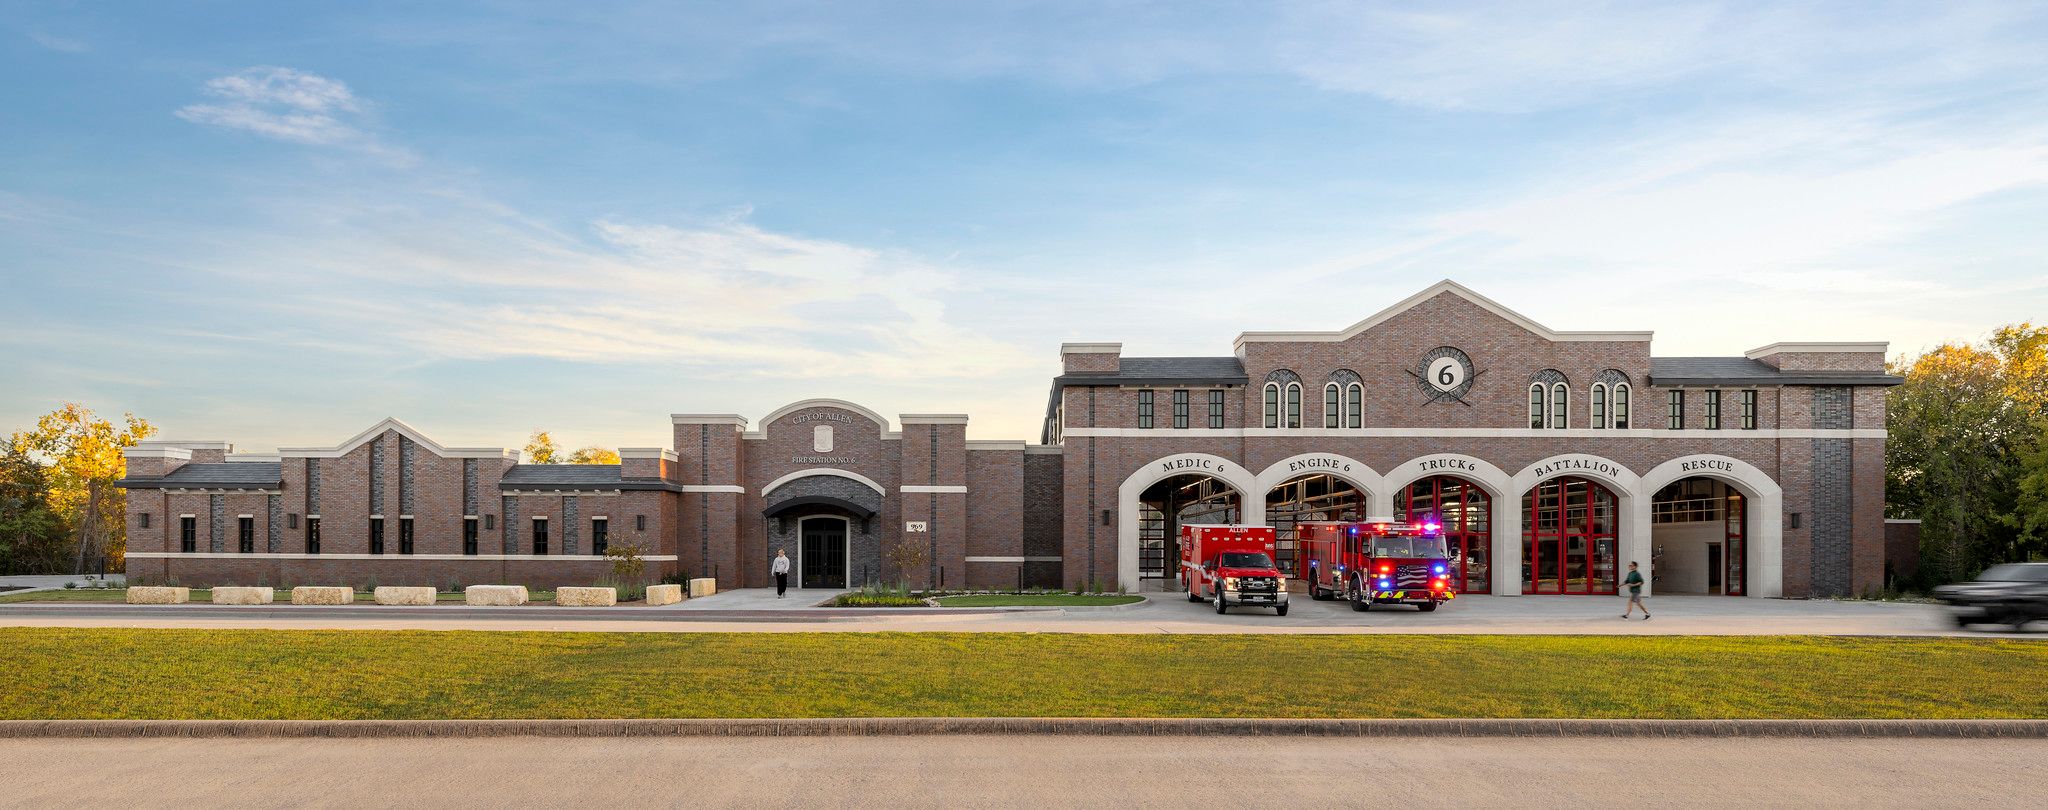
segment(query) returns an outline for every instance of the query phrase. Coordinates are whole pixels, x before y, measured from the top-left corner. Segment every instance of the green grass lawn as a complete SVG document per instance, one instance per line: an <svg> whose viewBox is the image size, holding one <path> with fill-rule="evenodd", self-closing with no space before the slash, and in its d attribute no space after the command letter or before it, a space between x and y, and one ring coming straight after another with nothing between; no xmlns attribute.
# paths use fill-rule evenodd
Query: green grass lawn
<svg viewBox="0 0 2048 810"><path fill-rule="evenodd" d="M1136 635L950 633L608 633L0 628L11 671L0 689L0 718L476 718L1014 716L1861 718L2048 717L2048 642L1967 639L1731 637Z"/></svg>
<svg viewBox="0 0 2048 810"><path fill-rule="evenodd" d="M951 607L1040 606L1104 606L1126 604L1142 601L1142 597L1134 595L1108 595L1092 594L1049 593L1045 594L985 594L942 597L938 600L942 606Z"/></svg>

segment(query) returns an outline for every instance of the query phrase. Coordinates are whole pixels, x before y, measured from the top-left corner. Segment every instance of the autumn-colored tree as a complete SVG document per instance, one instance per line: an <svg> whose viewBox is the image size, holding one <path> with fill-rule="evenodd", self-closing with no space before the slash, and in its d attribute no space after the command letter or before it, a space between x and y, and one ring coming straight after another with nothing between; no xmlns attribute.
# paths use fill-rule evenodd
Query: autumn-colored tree
<svg viewBox="0 0 2048 810"><path fill-rule="evenodd" d="M571 464L621 464L621 459L618 453L614 450L592 446L579 449L569 455L567 461Z"/></svg>
<svg viewBox="0 0 2048 810"><path fill-rule="evenodd" d="M88 560L105 553L117 567L125 552L124 498L122 492L110 485L126 473L124 449L157 432L153 426L132 414L124 414L124 424L118 427L79 403L67 403L38 419L35 428L11 434L11 450L47 466L48 508L62 518L77 534L76 573L84 573Z"/></svg>
<svg viewBox="0 0 2048 810"><path fill-rule="evenodd" d="M552 464L557 463L557 448L549 432L537 429L532 432L524 450L530 464Z"/></svg>
<svg viewBox="0 0 2048 810"><path fill-rule="evenodd" d="M1913 359L1892 364L1891 370L1906 380L1887 395L1887 513L1891 516L1921 519L1921 584L1955 581L1994 563L2024 559L2048 550L2048 434L2048 329L2020 324L2000 328L1982 345L1946 344Z"/></svg>

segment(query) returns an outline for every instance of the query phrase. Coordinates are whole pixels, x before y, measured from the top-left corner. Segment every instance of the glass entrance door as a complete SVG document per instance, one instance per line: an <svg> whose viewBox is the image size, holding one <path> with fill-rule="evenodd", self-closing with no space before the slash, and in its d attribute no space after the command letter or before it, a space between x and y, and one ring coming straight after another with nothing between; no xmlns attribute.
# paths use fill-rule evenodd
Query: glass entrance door
<svg viewBox="0 0 2048 810"><path fill-rule="evenodd" d="M801 523L800 575L799 588L843 588L847 586L846 558L847 536L847 521L840 518L806 518Z"/></svg>

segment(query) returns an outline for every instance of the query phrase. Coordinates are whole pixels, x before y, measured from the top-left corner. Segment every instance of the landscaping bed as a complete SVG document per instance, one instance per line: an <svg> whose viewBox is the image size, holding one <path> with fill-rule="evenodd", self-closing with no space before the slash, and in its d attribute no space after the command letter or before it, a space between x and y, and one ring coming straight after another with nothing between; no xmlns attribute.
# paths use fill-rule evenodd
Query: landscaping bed
<svg viewBox="0 0 2048 810"><path fill-rule="evenodd" d="M0 628L13 669L0 694L0 718L323 719L981 716L1046 717L2048 718L2048 642L1985 639L1766 637L1130 635L969 633L658 633Z"/></svg>
<svg viewBox="0 0 2048 810"><path fill-rule="evenodd" d="M1144 597L1131 594L1026 593L1022 594L968 594L938 597L937 601L941 607L996 607L1019 606L1071 607L1095 607L1131 604L1143 601Z"/></svg>
<svg viewBox="0 0 2048 810"><path fill-rule="evenodd" d="M0 603L126 603L126 590L119 588L96 589L85 588L72 590L46 590L20 594L0 594ZM463 604L466 600L462 592L436 592L437 603ZM210 589L194 588L190 591L191 604L204 604L210 602ZM553 591L529 591L530 603L552 602L554 596ZM375 604L373 594L367 591L356 591L353 600L358 604ZM281 587L277 589L277 605L290 607L290 589ZM628 601L622 597L621 604Z"/></svg>

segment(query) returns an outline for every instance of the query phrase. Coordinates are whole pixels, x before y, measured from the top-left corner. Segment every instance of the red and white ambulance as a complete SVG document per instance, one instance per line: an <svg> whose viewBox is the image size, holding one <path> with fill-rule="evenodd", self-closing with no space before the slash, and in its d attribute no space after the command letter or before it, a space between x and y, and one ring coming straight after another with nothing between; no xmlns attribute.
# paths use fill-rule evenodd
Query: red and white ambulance
<svg viewBox="0 0 2048 810"><path fill-rule="evenodd" d="M1375 605L1410 604L1427 613L1457 596L1450 582L1448 548L1440 526L1433 523L1342 522L1305 522L1297 524L1297 557L1303 578L1308 581L1311 597L1320 600L1341 596L1349 600L1354 610L1365 611Z"/></svg>
<svg viewBox="0 0 2048 810"><path fill-rule="evenodd" d="M1190 602L1210 601L1220 615L1233 606L1273 607L1281 617L1288 613L1288 596L1286 580L1275 564L1276 535L1272 528L1228 525L1186 525L1180 530L1181 578Z"/></svg>

